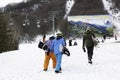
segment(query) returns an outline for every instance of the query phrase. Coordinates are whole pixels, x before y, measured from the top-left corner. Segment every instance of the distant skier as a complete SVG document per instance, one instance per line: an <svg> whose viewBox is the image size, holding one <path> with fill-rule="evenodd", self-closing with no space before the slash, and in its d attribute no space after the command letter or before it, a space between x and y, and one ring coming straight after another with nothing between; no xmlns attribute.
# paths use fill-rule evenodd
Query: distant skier
<svg viewBox="0 0 120 80"><path fill-rule="evenodd" d="M103 38L102 42L104 42L106 39L106 34L103 34Z"/></svg>
<svg viewBox="0 0 120 80"><path fill-rule="evenodd" d="M72 46L72 39L70 39L69 42L69 46Z"/></svg>
<svg viewBox="0 0 120 80"><path fill-rule="evenodd" d="M88 59L88 63L92 64L92 59L94 47L94 43L92 37L96 38L95 37L95 36L90 29L88 29L84 32L83 39L83 48L84 52L86 52L85 45L87 49Z"/></svg>
<svg viewBox="0 0 120 80"><path fill-rule="evenodd" d="M78 45L76 41L75 40L73 45L75 46Z"/></svg>

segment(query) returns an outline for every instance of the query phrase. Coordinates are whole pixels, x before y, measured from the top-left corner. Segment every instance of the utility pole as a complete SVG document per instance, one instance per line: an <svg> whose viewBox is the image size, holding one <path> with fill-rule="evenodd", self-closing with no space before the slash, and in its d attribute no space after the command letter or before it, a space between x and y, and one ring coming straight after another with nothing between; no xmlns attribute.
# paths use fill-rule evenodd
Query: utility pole
<svg viewBox="0 0 120 80"><path fill-rule="evenodd" d="M54 36L55 34L55 23L54 14L52 17L52 30Z"/></svg>
<svg viewBox="0 0 120 80"><path fill-rule="evenodd" d="M55 16L58 15L58 11L50 11L50 15L52 20L52 32L54 36L55 34Z"/></svg>

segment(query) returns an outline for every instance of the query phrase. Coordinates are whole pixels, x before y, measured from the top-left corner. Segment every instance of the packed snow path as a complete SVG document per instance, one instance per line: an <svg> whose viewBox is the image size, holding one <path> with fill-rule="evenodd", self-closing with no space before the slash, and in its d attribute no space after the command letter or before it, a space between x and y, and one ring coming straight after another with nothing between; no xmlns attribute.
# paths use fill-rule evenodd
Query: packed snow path
<svg viewBox="0 0 120 80"><path fill-rule="evenodd" d="M31 44L22 44L19 46L19 50L7 52L0 54L0 80L120 80L120 75L119 77L120 71L120 42L113 39L108 39L103 43L101 43L94 49L93 64L88 64L87 59L87 54L83 52L82 47L82 40L78 40L80 39L76 40L78 42L78 46L74 46L68 47L71 53L71 55L72 56L68 57L65 55L63 55L62 66L62 73L57 74L55 73L53 68L52 67L52 63L50 60L50 64L48 70L49 71L44 72L43 69L44 55L44 51L40 49L37 47L38 43L39 42L34 42Z"/></svg>

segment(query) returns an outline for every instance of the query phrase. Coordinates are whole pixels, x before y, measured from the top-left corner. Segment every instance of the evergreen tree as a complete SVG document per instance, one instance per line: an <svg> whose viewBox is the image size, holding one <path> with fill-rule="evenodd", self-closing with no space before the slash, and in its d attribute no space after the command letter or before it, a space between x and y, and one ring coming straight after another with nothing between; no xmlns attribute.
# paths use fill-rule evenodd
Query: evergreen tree
<svg viewBox="0 0 120 80"><path fill-rule="evenodd" d="M6 21L4 16L0 15L0 53L7 50L7 42L6 44L7 40L7 30Z"/></svg>
<svg viewBox="0 0 120 80"><path fill-rule="evenodd" d="M0 53L7 51L9 51L18 49L18 39L16 39L17 34L16 36L17 33L14 32L16 32L14 27L13 29L9 27L7 17L4 15L0 15Z"/></svg>

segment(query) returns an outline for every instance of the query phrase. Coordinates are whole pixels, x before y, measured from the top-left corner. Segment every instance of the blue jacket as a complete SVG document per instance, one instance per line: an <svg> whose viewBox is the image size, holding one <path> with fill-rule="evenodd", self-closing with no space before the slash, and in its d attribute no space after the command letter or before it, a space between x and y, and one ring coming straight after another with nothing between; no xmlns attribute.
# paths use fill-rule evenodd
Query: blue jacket
<svg viewBox="0 0 120 80"><path fill-rule="evenodd" d="M63 48L64 45L65 47L65 42L64 38L60 37L56 37L58 38L54 39L51 45L50 50L54 52L54 54L62 54L61 51L62 53L61 49Z"/></svg>

